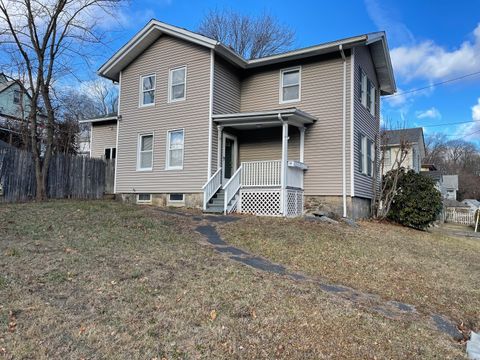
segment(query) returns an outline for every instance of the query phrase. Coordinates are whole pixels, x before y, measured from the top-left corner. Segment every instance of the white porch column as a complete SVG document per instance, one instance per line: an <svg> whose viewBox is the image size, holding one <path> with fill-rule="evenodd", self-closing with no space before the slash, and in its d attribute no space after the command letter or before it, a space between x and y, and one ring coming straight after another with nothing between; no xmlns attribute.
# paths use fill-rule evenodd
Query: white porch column
<svg viewBox="0 0 480 360"><path fill-rule="evenodd" d="M300 162L304 163L304 141L305 131L305 127L301 127L300 129L299 127L300 135Z"/></svg>
<svg viewBox="0 0 480 360"><path fill-rule="evenodd" d="M221 168L222 164L222 149L223 143L222 145L223 130L223 126L217 126L217 132L218 136L217 145L217 170Z"/></svg>
<svg viewBox="0 0 480 360"><path fill-rule="evenodd" d="M287 183L288 156L288 122L283 122L282 127L282 151L281 174L281 192L280 201L281 211L284 216L288 215L287 214L287 195L286 191Z"/></svg>

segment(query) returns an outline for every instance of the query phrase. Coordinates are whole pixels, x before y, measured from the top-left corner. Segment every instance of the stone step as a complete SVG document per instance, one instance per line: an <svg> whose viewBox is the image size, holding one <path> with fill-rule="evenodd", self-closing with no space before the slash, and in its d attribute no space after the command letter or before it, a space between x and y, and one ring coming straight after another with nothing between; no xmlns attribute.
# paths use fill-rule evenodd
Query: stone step
<svg viewBox="0 0 480 360"><path fill-rule="evenodd" d="M214 207L207 207L207 209L203 211L205 212L208 213L223 213L224 211L223 207L220 207L216 206Z"/></svg>

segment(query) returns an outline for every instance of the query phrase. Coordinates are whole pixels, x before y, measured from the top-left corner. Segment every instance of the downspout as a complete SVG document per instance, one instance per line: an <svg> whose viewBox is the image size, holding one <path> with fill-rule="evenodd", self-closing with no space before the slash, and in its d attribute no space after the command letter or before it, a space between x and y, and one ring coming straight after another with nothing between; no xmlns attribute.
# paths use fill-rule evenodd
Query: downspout
<svg viewBox="0 0 480 360"><path fill-rule="evenodd" d="M342 187L343 209L343 217L346 218L347 216L347 210L346 187L346 80L346 65L347 67L346 58L342 44L340 44L339 49L343 62L343 94L342 105L343 109L342 118Z"/></svg>
<svg viewBox="0 0 480 360"><path fill-rule="evenodd" d="M213 112L213 104L214 70L214 51L215 50L211 49L210 54L210 73L209 96L209 113L208 142L208 146L207 169L207 182L212 175L212 154L213 122L212 116Z"/></svg>
<svg viewBox="0 0 480 360"><path fill-rule="evenodd" d="M118 193L117 192L117 177L118 169L119 147L119 133L121 114L121 109L120 111L121 103L121 97L122 75L122 71L120 71L119 76L119 88L118 95L117 108L117 112L116 145L116 154L115 161L114 182L114 194Z"/></svg>

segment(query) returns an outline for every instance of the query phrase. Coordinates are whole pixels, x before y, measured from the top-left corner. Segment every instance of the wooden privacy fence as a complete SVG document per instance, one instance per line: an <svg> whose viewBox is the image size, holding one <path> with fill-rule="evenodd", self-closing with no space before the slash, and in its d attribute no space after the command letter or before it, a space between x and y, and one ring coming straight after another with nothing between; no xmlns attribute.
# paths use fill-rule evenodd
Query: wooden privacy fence
<svg viewBox="0 0 480 360"><path fill-rule="evenodd" d="M468 225L474 225L475 221L474 215L474 211L472 210L459 211L454 208L448 208L444 210L444 221L450 223L454 223Z"/></svg>
<svg viewBox="0 0 480 360"><path fill-rule="evenodd" d="M46 188L47 197L53 199L69 198L82 199L98 199L103 197L105 186L105 162L101 159L93 159L79 156L63 155L54 155L49 165ZM24 202L34 199L36 194L35 164L31 153L13 148L1 148L0 153L0 202Z"/></svg>

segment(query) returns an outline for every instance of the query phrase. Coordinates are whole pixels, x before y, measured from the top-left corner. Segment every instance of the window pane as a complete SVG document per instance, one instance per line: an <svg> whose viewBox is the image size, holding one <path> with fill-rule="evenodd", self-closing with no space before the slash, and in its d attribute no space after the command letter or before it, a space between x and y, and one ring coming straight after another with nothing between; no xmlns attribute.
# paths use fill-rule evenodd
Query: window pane
<svg viewBox="0 0 480 360"><path fill-rule="evenodd" d="M143 104L150 104L154 103L154 90L150 90L143 93Z"/></svg>
<svg viewBox="0 0 480 360"><path fill-rule="evenodd" d="M183 148L183 131L175 131L170 133L170 148L173 149Z"/></svg>
<svg viewBox="0 0 480 360"><path fill-rule="evenodd" d="M138 194L138 200L141 201L150 201L151 199L151 194L147 194L143 193L142 194Z"/></svg>
<svg viewBox="0 0 480 360"><path fill-rule="evenodd" d="M297 100L299 97L299 85L295 86L283 87L283 100L286 101L293 100Z"/></svg>
<svg viewBox="0 0 480 360"><path fill-rule="evenodd" d="M181 167L183 164L183 150L181 149L172 149L174 150L170 150L170 155L169 166L172 167Z"/></svg>
<svg viewBox="0 0 480 360"><path fill-rule="evenodd" d="M183 68L181 69L179 69L172 71L172 85L179 84L183 84L185 81L185 69Z"/></svg>
<svg viewBox="0 0 480 360"><path fill-rule="evenodd" d="M104 151L104 155L105 159L110 159L111 157L111 150L110 148L106 148Z"/></svg>
<svg viewBox="0 0 480 360"><path fill-rule="evenodd" d="M170 194L170 201L183 201L184 199L184 198L183 194L177 193L174 193Z"/></svg>
<svg viewBox="0 0 480 360"><path fill-rule="evenodd" d="M152 168L152 152L145 152L140 154L140 168L144 169L148 168Z"/></svg>
<svg viewBox="0 0 480 360"><path fill-rule="evenodd" d="M116 148L112 148L111 153L111 157L112 159L116 159Z"/></svg>
<svg viewBox="0 0 480 360"><path fill-rule="evenodd" d="M184 97L185 91L184 93L185 85L183 84L179 84L181 85L176 85L172 86L172 98L173 100L178 99L183 99Z"/></svg>
<svg viewBox="0 0 480 360"><path fill-rule="evenodd" d="M154 76L143 77L143 89L144 91L153 89L154 85Z"/></svg>
<svg viewBox="0 0 480 360"><path fill-rule="evenodd" d="M140 139L142 139L141 147L141 151L149 151L153 149L153 136L151 135L146 135L148 136L144 136Z"/></svg>
<svg viewBox="0 0 480 360"><path fill-rule="evenodd" d="M283 75L283 86L296 85L299 83L299 72L297 69L296 71L288 72L284 72Z"/></svg>

